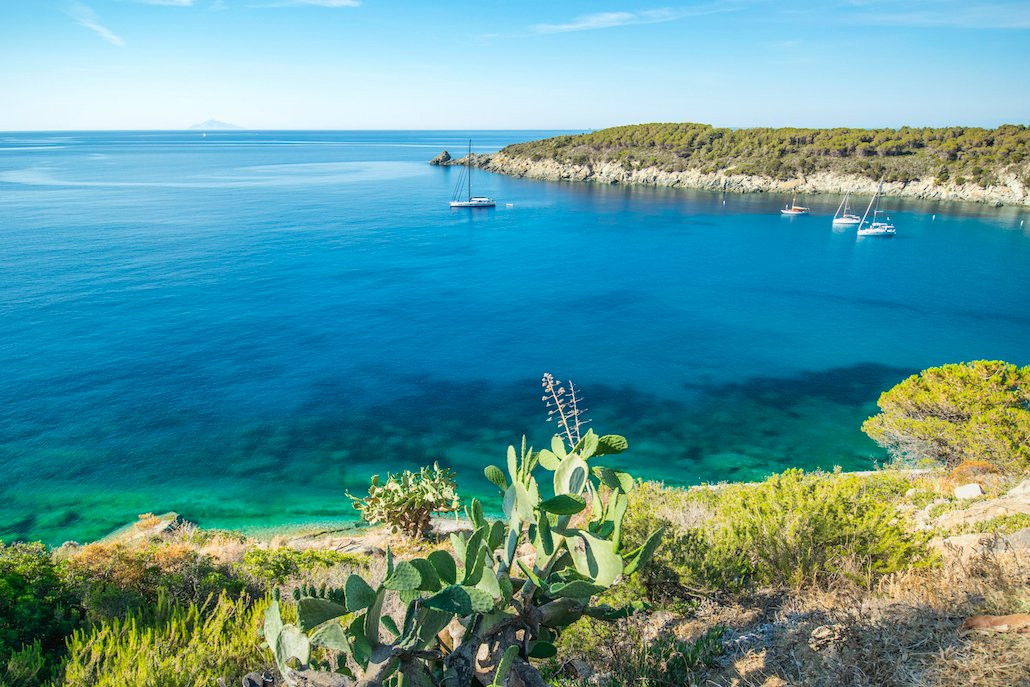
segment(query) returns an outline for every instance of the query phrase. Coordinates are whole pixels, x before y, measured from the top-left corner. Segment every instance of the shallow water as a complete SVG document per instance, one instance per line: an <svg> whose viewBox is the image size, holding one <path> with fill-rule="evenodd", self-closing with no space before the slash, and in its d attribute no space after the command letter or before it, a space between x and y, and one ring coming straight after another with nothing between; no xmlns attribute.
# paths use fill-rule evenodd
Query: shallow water
<svg viewBox="0 0 1030 687"><path fill-rule="evenodd" d="M755 478L789 466L863 469L884 456L859 430L881 391L925 366L984 357L1030 364L1030 212L1020 209L888 200L899 234L896 239L860 239L828 224L838 198L808 197L814 217L781 218L783 198L527 181L476 172L473 191L498 198L496 210L452 211L445 206L460 170L425 165L442 148L460 153L468 135L461 132L276 132L0 134L0 538L90 539L147 511L176 510L208 527L251 528L352 516L343 490L360 492L371 474L438 461L459 471L464 493L493 496L480 472L485 461L501 462L505 446L525 433L539 446L551 435L538 392L541 372L575 380L585 395L597 431L627 434L632 449L615 461L641 475L677 484ZM475 132L477 151L544 135L539 132Z"/></svg>

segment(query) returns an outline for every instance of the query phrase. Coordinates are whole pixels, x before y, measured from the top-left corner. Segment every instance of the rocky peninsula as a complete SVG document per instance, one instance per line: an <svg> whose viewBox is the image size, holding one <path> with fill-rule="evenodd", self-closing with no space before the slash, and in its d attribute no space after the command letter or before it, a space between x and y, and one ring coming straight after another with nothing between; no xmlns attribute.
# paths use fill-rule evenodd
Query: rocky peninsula
<svg viewBox="0 0 1030 687"><path fill-rule="evenodd" d="M622 127L507 146L495 154L472 154L471 165L489 171L523 178L683 188L740 193L772 193L841 194L846 191L871 195L883 177L885 195L930 200L971 202L994 205L1030 205L1030 132L1024 125L996 129L822 130L778 129L728 130L693 124L663 124ZM465 165L468 157L453 159L446 151L430 162L435 165Z"/></svg>

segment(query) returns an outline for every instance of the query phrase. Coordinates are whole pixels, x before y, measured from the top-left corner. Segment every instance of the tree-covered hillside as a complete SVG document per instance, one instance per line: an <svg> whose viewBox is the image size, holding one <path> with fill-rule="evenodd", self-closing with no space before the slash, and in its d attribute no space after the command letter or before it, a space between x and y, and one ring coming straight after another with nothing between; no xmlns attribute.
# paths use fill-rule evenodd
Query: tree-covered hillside
<svg viewBox="0 0 1030 687"><path fill-rule="evenodd" d="M1030 185L1030 129L1025 125L1006 125L993 129L959 127L937 128L861 129L838 128L828 129L774 128L732 129L692 123L656 123L615 127L579 135L569 135L507 146L501 153L535 160L551 159L566 164L622 163L626 168L655 167L668 172L695 170L707 173L719 172L787 179L825 170L896 182L936 179L939 183L975 183L985 188L1002 183L1002 175L1015 173L1024 185Z"/></svg>

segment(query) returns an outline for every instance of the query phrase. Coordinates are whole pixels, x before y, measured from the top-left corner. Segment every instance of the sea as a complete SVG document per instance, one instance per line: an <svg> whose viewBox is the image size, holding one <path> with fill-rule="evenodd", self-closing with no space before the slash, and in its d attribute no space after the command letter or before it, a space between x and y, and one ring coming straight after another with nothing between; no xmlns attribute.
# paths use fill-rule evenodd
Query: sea
<svg viewBox="0 0 1030 687"><path fill-rule="evenodd" d="M448 208L462 169L427 165L441 150L485 152L561 131L135 131L0 134L0 540L93 540L145 513L174 511L203 526L257 533L302 525L354 521L349 494L361 495L371 476L436 463L457 472L461 493L497 509L498 493L481 475L485 464L502 464L508 444L547 445L556 428L540 398L543 373L574 385L583 400L585 428L627 436L629 451L600 461L670 485L755 480L786 468L868 470L888 458L860 429L883 391L927 366L985 358L1030 365L1030 209L885 199L882 204L897 226L897 237L879 240L830 226L839 197L799 197L813 212L793 219L778 213L789 197L527 180L473 170L472 193L496 198L495 209Z"/></svg>

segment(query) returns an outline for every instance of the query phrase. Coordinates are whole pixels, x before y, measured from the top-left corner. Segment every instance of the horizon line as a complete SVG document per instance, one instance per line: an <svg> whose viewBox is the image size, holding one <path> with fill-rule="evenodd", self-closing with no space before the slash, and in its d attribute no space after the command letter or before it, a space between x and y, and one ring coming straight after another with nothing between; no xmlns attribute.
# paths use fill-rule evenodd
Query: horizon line
<svg viewBox="0 0 1030 687"><path fill-rule="evenodd" d="M732 130L761 129L814 129L818 130L849 129L869 130L878 129L898 130L902 128L923 129L940 129L956 127L994 130L1004 126L1030 126L1030 122L1003 122L996 125L953 123L942 125L911 124L871 126L842 125L826 126L798 125L752 125L744 126L722 125L684 120L680 121L650 121L594 127L567 128L563 127L499 128L361 128L256 128L242 127L203 129L189 127L183 128L114 128L92 129L69 128L65 129L0 129L0 134L55 133L104 133L127 132L152 133L251 133L274 132L409 132L413 131L432 132L502 132L513 131L536 132L590 132L628 126L642 126L660 124L694 124Z"/></svg>

